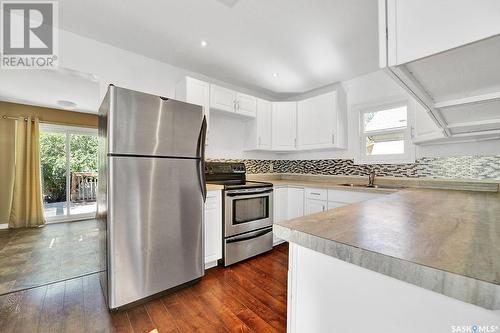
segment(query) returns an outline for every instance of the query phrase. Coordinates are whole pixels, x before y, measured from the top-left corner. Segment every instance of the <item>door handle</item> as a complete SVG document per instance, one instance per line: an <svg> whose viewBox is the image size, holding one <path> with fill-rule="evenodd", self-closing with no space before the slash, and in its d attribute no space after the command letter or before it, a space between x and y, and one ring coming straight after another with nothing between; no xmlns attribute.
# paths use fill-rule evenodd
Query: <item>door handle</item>
<svg viewBox="0 0 500 333"><path fill-rule="evenodd" d="M198 141L197 156L199 160L198 163L198 176L200 184L203 200L205 203L207 195L205 175L205 142L207 127L206 117L204 115Z"/></svg>
<svg viewBox="0 0 500 333"><path fill-rule="evenodd" d="M251 235L237 236L236 236L226 240L226 243L231 243L248 240L257 238L269 233L272 232L272 228L270 228L265 230L250 234Z"/></svg>

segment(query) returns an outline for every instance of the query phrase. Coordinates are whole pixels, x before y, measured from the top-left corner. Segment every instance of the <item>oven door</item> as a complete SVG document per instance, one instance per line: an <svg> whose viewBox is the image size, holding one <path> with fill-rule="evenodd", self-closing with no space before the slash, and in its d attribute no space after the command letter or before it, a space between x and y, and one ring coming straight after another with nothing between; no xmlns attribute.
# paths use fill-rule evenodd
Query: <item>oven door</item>
<svg viewBox="0 0 500 333"><path fill-rule="evenodd" d="M231 190L225 191L225 237L232 236L266 227L272 226L273 222L273 188L256 188L254 189Z"/></svg>

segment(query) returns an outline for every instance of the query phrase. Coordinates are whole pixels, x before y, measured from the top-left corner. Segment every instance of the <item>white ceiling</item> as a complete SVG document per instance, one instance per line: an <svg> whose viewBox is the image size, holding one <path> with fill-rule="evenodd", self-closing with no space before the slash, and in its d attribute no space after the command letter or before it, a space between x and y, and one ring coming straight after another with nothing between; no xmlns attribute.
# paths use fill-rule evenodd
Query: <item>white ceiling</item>
<svg viewBox="0 0 500 333"><path fill-rule="evenodd" d="M142 0L67 0L59 2L61 28L72 32L236 85L267 94L299 93L374 71L378 68L377 13L377 1L372 0ZM199 43L202 39L208 41L208 47L202 48ZM280 74L277 79L271 75L276 72Z"/></svg>
<svg viewBox="0 0 500 333"><path fill-rule="evenodd" d="M64 109L66 108L57 101L68 101L76 103L76 107L70 110L95 113L99 106L99 80L93 74L81 72L61 67L56 70L4 70L1 72L0 87L0 100L47 107Z"/></svg>

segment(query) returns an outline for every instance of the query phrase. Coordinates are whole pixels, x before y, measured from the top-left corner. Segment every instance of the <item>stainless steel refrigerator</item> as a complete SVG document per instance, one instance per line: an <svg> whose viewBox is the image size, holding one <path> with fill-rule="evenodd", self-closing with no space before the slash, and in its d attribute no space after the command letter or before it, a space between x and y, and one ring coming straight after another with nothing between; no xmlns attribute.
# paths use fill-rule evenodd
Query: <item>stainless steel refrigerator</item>
<svg viewBox="0 0 500 333"><path fill-rule="evenodd" d="M103 243L101 260L104 270L101 275L101 283L110 309L115 309L200 278L204 273L203 254L203 203L206 196L204 176L204 147L206 124L202 107L166 98L126 89L111 85L99 110L99 151L98 218L106 224L106 239Z"/></svg>

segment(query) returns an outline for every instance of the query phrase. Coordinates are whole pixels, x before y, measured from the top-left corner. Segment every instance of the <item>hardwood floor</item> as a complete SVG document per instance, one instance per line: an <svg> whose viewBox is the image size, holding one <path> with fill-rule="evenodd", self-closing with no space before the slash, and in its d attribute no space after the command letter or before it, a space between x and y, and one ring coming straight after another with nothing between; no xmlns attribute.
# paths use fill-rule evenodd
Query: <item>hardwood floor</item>
<svg viewBox="0 0 500 333"><path fill-rule="evenodd" d="M226 268L220 268L209 270L199 283L172 294L135 307L126 311L109 313L106 307L99 283L98 276L94 274L40 287L0 296L0 329L1 333L20 332L167 332L286 332L286 326L288 244L283 244L276 247L270 252Z"/></svg>

